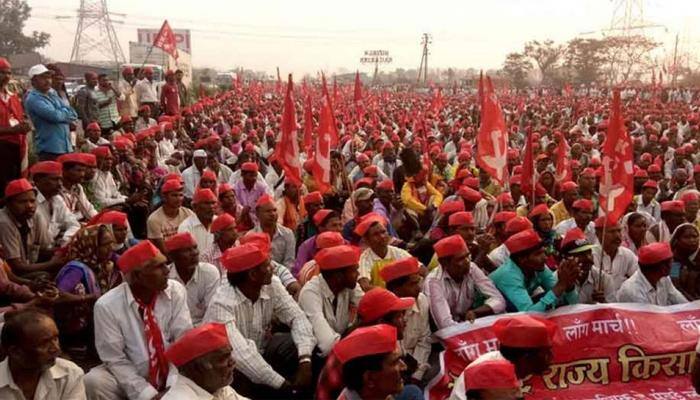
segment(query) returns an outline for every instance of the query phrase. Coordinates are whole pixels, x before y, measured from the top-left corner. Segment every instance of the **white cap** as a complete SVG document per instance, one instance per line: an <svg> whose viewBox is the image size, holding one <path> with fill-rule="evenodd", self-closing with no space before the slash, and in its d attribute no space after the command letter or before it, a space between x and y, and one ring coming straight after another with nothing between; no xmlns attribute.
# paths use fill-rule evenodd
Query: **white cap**
<svg viewBox="0 0 700 400"><path fill-rule="evenodd" d="M31 67L28 71L28 75L30 79L34 77L35 76L43 74L50 71L47 67L42 64L38 64Z"/></svg>
<svg viewBox="0 0 700 400"><path fill-rule="evenodd" d="M193 154L193 157L200 157L207 158L207 154L205 150L199 149L197 150L195 150Z"/></svg>

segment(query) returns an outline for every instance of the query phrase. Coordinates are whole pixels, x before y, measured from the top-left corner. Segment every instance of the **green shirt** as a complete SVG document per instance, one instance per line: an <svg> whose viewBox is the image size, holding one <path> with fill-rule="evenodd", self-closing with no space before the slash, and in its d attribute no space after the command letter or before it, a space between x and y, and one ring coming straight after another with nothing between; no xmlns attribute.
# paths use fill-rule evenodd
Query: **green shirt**
<svg viewBox="0 0 700 400"><path fill-rule="evenodd" d="M98 122L101 128L105 129L114 127L114 122L119 120L119 116L114 91L110 90L107 92L98 89L94 90L94 95L98 105L112 97L113 101L108 105L99 109L98 116Z"/></svg>

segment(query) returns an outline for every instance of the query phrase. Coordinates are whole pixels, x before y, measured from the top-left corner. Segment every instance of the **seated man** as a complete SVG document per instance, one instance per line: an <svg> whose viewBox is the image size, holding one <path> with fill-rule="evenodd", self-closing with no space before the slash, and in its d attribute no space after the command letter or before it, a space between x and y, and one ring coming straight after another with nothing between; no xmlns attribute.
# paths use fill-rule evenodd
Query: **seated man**
<svg viewBox="0 0 700 400"><path fill-rule="evenodd" d="M516 216L506 222L504 228L503 243L487 254L488 259L495 269L501 266L508 258L510 254L504 242L513 235L528 229L533 229L533 224L527 217Z"/></svg>
<svg viewBox="0 0 700 400"><path fill-rule="evenodd" d="M673 253L668 243L658 242L641 247L639 251L639 270L623 283L617 293L617 302L649 304L663 306L686 303L688 300L683 295L673 284L669 276L673 257Z"/></svg>
<svg viewBox="0 0 700 400"><path fill-rule="evenodd" d="M209 323L190 330L168 348L165 355L170 362L178 368L178 378L175 384L161 399L166 400L188 400L204 398L226 400L248 400L239 395L230 387L233 377L235 363L231 355L232 349L229 342L225 325L216 323Z"/></svg>
<svg viewBox="0 0 700 400"><path fill-rule="evenodd" d="M53 161L45 161L34 164L30 170L33 182L37 189L36 199L37 203L37 213L42 214L44 218L48 223L49 237L51 238L53 246L62 246L66 244L79 229L80 225L72 213L68 209L60 195L62 176L62 167L60 163Z"/></svg>
<svg viewBox="0 0 700 400"><path fill-rule="evenodd" d="M558 277L554 276L553 272L545 266L545 254L542 241L537 233L533 229L528 229L512 236L505 243L510 253L510 258L502 265L490 274L490 278L508 302L507 311L544 311L555 308L562 302L570 305L578 303L578 295L575 284L580 272L577 261L569 259L562 262L558 269ZM545 291L543 296L533 298L539 288Z"/></svg>
<svg viewBox="0 0 700 400"><path fill-rule="evenodd" d="M193 325L196 326L200 324L211 299L220 283L220 273L213 265L199 261L199 254L196 242L190 232L183 232L170 237L165 242L166 253L172 263L168 277L184 285L187 292L187 303Z"/></svg>
<svg viewBox="0 0 700 400"><path fill-rule="evenodd" d="M118 205L123 206L128 200L131 202L146 201L137 195L129 199L124 195L119 192L117 183L115 181L111 171L113 164L113 159L109 147L105 146L100 146L92 150L92 154L96 155L97 169L93 181L94 196L102 208L110 208Z"/></svg>
<svg viewBox="0 0 700 400"><path fill-rule="evenodd" d="M165 348L193 327L187 304L186 289L178 282L169 279L165 256L147 239L129 249L119 258L117 265L124 276L125 282L101 296L94 306L95 344L99 357L103 364L91 369L84 379L88 398L110 400L119 398L148 399L163 395L174 379L176 370L170 367L165 357Z"/></svg>
<svg viewBox="0 0 700 400"><path fill-rule="evenodd" d="M605 223L605 217L601 216L594 223L599 245L592 249L593 265L600 266L605 274L611 278L614 292L618 290L624 281L633 275L638 269L637 257L632 250L622 246L622 231L621 224L617 221L609 220Z"/></svg>
<svg viewBox="0 0 700 400"><path fill-rule="evenodd" d="M317 253L323 249L343 245L347 243L339 232L333 232L329 231L327 232L323 232L315 236L315 248L317 249ZM320 274L320 269L314 258L306 263L304 265L299 272L298 276L298 282L302 287L314 277Z"/></svg>
<svg viewBox="0 0 700 400"><path fill-rule="evenodd" d="M342 226L339 214L332 210L328 209L321 209L314 214L313 221L319 234L328 231L341 232ZM292 272L297 277L299 273L304 264L313 259L314 256L317 251L316 242L316 238L317 234L304 241L299 247Z"/></svg>
<svg viewBox="0 0 700 400"><path fill-rule="evenodd" d="M601 273L599 268L594 265L593 251L598 247L591 244L586 240L585 235L580 229L574 228L568 232L561 242L560 254L564 258L572 257L577 260L580 269L580 273L576 281L576 289L578 293L580 304L611 303L616 302L616 290L611 276L605 273Z"/></svg>
<svg viewBox="0 0 700 400"><path fill-rule="evenodd" d="M401 376L406 367L401 357L401 353L397 341L397 332L395 327L384 324L359 328L342 340L334 347L333 352L343 365L342 374L345 388L338 399L341 400L384 399L401 393L404 388Z"/></svg>
<svg viewBox="0 0 700 400"><path fill-rule="evenodd" d="M86 398L82 369L72 362L58 357L61 351L58 338L59 332L52 318L36 309L27 309L10 316L2 329L1 340L3 352L8 356L0 363L0 375L2 379L0 386L0 398L7 400L20 399L82 400Z"/></svg>
<svg viewBox="0 0 700 400"><path fill-rule="evenodd" d="M389 244L391 239L386 228L387 222L384 218L376 214L372 213L365 216L360 223L355 229L355 234L362 238L364 244L367 246L360 256L359 264L360 266L360 276L358 281L363 290L367 291L374 286L384 287L385 284L379 273L384 266L389 263L401 259L411 257L410 253L404 250Z"/></svg>
<svg viewBox="0 0 700 400"><path fill-rule="evenodd" d="M430 308L434 322L439 329L454 325L462 321L473 321L477 318L500 313L505 310L505 300L488 277L470 260L469 251L462 237L458 235L452 235L437 242L434 246L440 266L429 273L424 286L424 291L430 302ZM480 305L477 299L477 291L487 298Z"/></svg>
<svg viewBox="0 0 700 400"><path fill-rule="evenodd" d="M596 243L597 239L595 234L595 230L593 222L594 208L594 204L591 200L585 199L578 199L572 205L572 217L561 222L555 226L555 230L558 235L562 237L571 229L578 227L586 236L587 240L591 243Z"/></svg>
<svg viewBox="0 0 700 400"><path fill-rule="evenodd" d="M62 164L63 187L61 195L70 212L74 214L75 218L80 222L84 222L89 220L97 214L95 207L89 200L82 185L84 183L87 170L95 157L91 154L83 153L67 153L57 158L56 161Z"/></svg>
<svg viewBox="0 0 700 400"><path fill-rule="evenodd" d="M153 242L158 248L164 251L164 241L170 237L177 233L179 225L194 214L192 210L183 206L184 195L183 194L183 185L179 178L173 178L165 181L162 185L160 190L162 201L161 206L150 214L147 219L147 238Z"/></svg>
<svg viewBox="0 0 700 400"><path fill-rule="evenodd" d="M324 208L324 199L320 192L316 191L310 193L303 197L303 202L307 215L300 223L295 232L296 243L300 244L311 237L317 234L317 229L314 223L313 224L315 213Z"/></svg>
<svg viewBox="0 0 700 400"><path fill-rule="evenodd" d="M308 389L311 384L311 355L316 343L311 325L301 309L287 292L278 278L271 273L269 249L257 244L246 243L226 250L222 256L221 262L227 271L227 282L220 285L209 306L204 318L204 322L219 322L227 324L235 359L240 364L233 386L242 394L250 397L275 398L289 397L291 389L300 390ZM278 322L290 327L291 333L272 333L273 315Z"/></svg>
<svg viewBox="0 0 700 400"><path fill-rule="evenodd" d="M210 263L214 260L207 259L206 255L212 255L212 249L215 245L213 235L210 230L213 221L215 217L215 209L218 200L215 194L209 189L200 189L195 192L192 201L194 213L179 225L177 233L190 232L196 240L199 250L203 256L202 261Z"/></svg>
<svg viewBox="0 0 700 400"><path fill-rule="evenodd" d="M450 215L448 222L448 231L449 235L458 234L463 238L471 254L475 254L481 250L475 241L476 235L476 227L472 212L462 211ZM434 253L427 268L431 271L439 265L437 255Z"/></svg>
<svg viewBox="0 0 700 400"><path fill-rule="evenodd" d="M48 224L41 213L36 213L36 191L27 179L18 179L8 183L5 189L5 207L0 210L0 242L7 262L16 274L23 274L40 271L53 271L65 265L64 257L59 253L53 251ZM39 260L49 260L41 262Z"/></svg>
<svg viewBox="0 0 700 400"><path fill-rule="evenodd" d="M520 383L516 375L514 365L510 362L506 360L495 360L478 363L473 363L467 366L463 373L463 379L466 383L466 400L517 400L522 398Z"/></svg>
<svg viewBox="0 0 700 400"><path fill-rule="evenodd" d="M273 260L285 266L288 270L292 270L294 265L296 246L294 232L290 229L278 223L277 210L274 200L271 196L265 194L259 199L255 205L255 211L258 222L253 230L255 232L265 232L271 239L271 251L270 255Z"/></svg>
<svg viewBox="0 0 700 400"><path fill-rule="evenodd" d="M236 221L234 217L227 213L223 213L213 220L210 230L211 233L214 237L214 244L211 248L210 254L204 257L212 261L211 264L215 266L219 270L222 277L227 273L221 264L220 259L223 252L234 245L238 241L239 235L236 226Z"/></svg>
<svg viewBox="0 0 700 400"><path fill-rule="evenodd" d="M270 260L273 273L280 281L291 296L297 301L301 287L287 267L273 260ZM271 245L270 237L266 233L249 231L249 232L239 239L239 244L251 243L260 247L269 249Z"/></svg>

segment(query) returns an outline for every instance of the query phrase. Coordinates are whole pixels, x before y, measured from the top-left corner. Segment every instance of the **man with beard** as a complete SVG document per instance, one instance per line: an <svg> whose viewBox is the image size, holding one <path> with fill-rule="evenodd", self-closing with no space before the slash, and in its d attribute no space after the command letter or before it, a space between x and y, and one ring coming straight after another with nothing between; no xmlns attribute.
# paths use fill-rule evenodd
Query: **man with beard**
<svg viewBox="0 0 700 400"><path fill-rule="evenodd" d="M33 165L30 170L33 182L38 190L36 197L37 205L37 212L41 214L48 223L49 236L53 244L60 246L67 244L73 235L80 229L80 225L73 214L70 212L59 194L61 189L62 171L62 167L60 163L53 161L43 161Z"/></svg>
<svg viewBox="0 0 700 400"><path fill-rule="evenodd" d="M638 270L637 261L637 257L632 250L622 246L622 230L620 222L608 219L606 223L606 218L601 216L594 222L598 243L603 244L599 247L592 249L593 260L595 265L600 266L605 274L611 277L613 285L615 291L617 291L625 280L632 276Z"/></svg>
<svg viewBox="0 0 700 400"><path fill-rule="evenodd" d="M52 318L36 309L27 309L9 317L3 327L1 336L2 348L7 357L0 364L0 398L7 400L22 399L81 400L86 398L82 369L72 362L58 357L61 351L59 343L59 332Z"/></svg>

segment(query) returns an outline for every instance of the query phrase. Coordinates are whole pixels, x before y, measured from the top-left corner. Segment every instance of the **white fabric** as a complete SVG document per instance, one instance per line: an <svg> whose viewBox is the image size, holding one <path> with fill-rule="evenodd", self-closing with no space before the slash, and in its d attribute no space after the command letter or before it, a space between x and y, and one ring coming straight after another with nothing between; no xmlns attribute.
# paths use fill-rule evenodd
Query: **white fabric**
<svg viewBox="0 0 700 400"><path fill-rule="evenodd" d="M37 212L43 215L44 219L49 222L48 233L50 238L54 243L58 242L59 246L65 245L80 228L80 224L67 207L60 195L55 195L48 201L41 193L37 191Z"/></svg>
<svg viewBox="0 0 700 400"><path fill-rule="evenodd" d="M110 171L102 171L98 169L96 172L92 182L95 197L102 207L105 208L118 204L122 204L126 201L127 197L119 192L118 187Z"/></svg>
<svg viewBox="0 0 700 400"><path fill-rule="evenodd" d="M72 362L61 358L57 358L55 364L48 369L42 372L36 387L33 400L55 399L68 400L82 400L87 399L83 379L84 374L82 369ZM22 391L14 381L9 368L9 362L7 358L0 363L0 399L7 400L27 400Z"/></svg>
<svg viewBox="0 0 700 400"><path fill-rule="evenodd" d="M625 280L632 276L638 269L638 263L637 256L630 249L620 246L618 249L612 262L608 254L603 252L602 248L599 246L592 250L594 262L594 265L601 265L604 273L608 274L612 279L614 290L617 291ZM601 256L602 258L602 264L601 263Z"/></svg>
<svg viewBox="0 0 700 400"><path fill-rule="evenodd" d="M617 301L623 303L637 303L663 306L686 303L688 301L674 285L668 276L662 278L657 282L656 287L653 287L641 271L638 271L624 282L617 293Z"/></svg>
<svg viewBox="0 0 700 400"><path fill-rule="evenodd" d="M221 277L220 273L216 267L208 263L200 262L196 268L190 280L186 283L180 277L174 264L170 264L170 269L169 278L182 284L185 288L187 292L187 302L193 325L198 326L201 322L208 306L213 296L221 282Z"/></svg>
<svg viewBox="0 0 700 400"><path fill-rule="evenodd" d="M403 338L400 343L404 353L410 354L418 363L418 367L412 377L417 380L421 380L424 374L430 367L428 361L431 351L431 344L430 339L431 333L429 321L430 314L428 297L423 293L419 293L414 306L406 311L405 318L406 324L404 331Z"/></svg>
<svg viewBox="0 0 700 400"><path fill-rule="evenodd" d="M229 386L224 386L212 394L202 388L190 379L180 374L174 386L170 388L162 398L162 400L248 400L248 398L239 395Z"/></svg>
<svg viewBox="0 0 700 400"><path fill-rule="evenodd" d="M211 264L213 260L206 259L206 255L211 254L212 248L215 244L213 235L201 222L196 214L194 214L183 221L178 228L178 233L189 232L196 240L200 254L200 261L206 262Z"/></svg>

